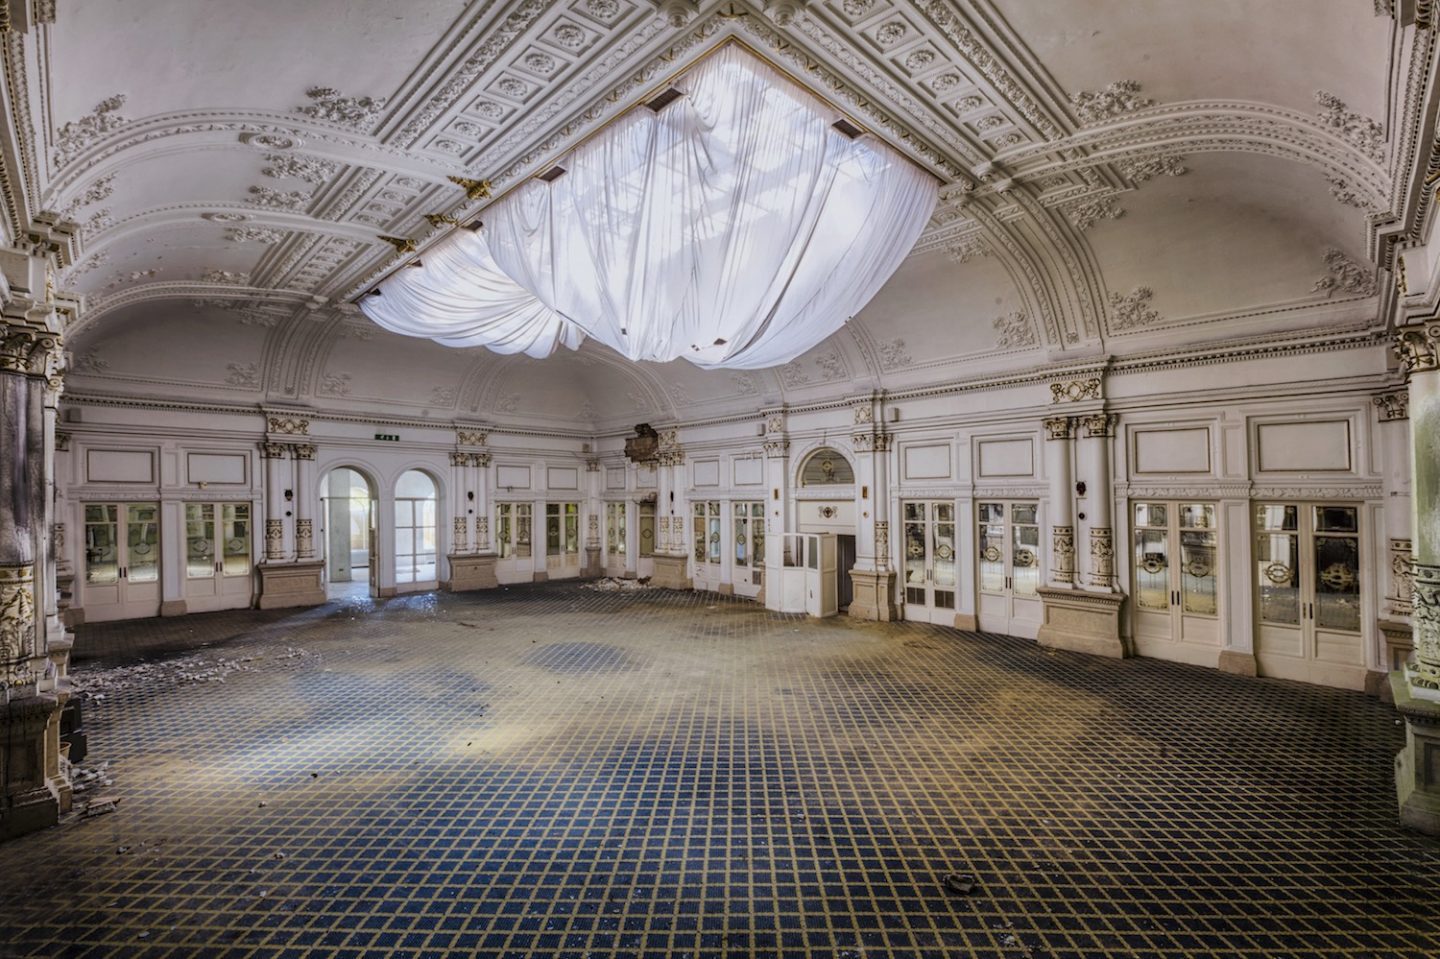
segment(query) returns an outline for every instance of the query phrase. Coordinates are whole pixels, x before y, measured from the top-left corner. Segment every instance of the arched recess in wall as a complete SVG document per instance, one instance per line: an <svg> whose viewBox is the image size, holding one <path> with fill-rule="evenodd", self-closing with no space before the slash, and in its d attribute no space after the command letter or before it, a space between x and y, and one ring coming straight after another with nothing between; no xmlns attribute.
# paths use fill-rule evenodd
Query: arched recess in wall
<svg viewBox="0 0 1440 959"><path fill-rule="evenodd" d="M394 553L395 577L397 590L433 588L438 584L439 483L427 470L412 468L400 474L394 485L395 548Z"/></svg>
<svg viewBox="0 0 1440 959"><path fill-rule="evenodd" d="M374 558L376 554L371 512L378 499L378 486L371 470L347 462L333 465L321 477L318 491L322 507L322 522L327 581L330 585L365 582L374 585Z"/></svg>

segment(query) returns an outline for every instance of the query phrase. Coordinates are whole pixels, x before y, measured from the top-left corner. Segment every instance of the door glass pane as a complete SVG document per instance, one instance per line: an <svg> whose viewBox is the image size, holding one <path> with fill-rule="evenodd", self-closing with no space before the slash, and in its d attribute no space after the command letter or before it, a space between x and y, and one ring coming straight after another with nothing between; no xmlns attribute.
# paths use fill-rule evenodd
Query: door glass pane
<svg viewBox="0 0 1440 959"><path fill-rule="evenodd" d="M708 561L713 564L719 564L721 557L721 519L712 513L709 520L708 545Z"/></svg>
<svg viewBox="0 0 1440 959"><path fill-rule="evenodd" d="M158 507L152 504L132 504L127 507L127 535L126 578L132 583L147 583L159 581L159 552Z"/></svg>
<svg viewBox="0 0 1440 959"><path fill-rule="evenodd" d="M954 523L954 507L953 503L945 502L940 503L934 503L932 512L933 518L936 522Z"/></svg>
<svg viewBox="0 0 1440 959"><path fill-rule="evenodd" d="M407 556L414 553L415 537L414 539L415 530L411 527L397 527L395 532L396 536L396 551L399 556Z"/></svg>
<svg viewBox="0 0 1440 959"><path fill-rule="evenodd" d="M951 590L936 589L933 593L933 606L938 609L955 609L955 592Z"/></svg>
<svg viewBox="0 0 1440 959"><path fill-rule="evenodd" d="M752 517L751 528L751 549L755 567L763 566L765 559L765 531L763 517L763 506L756 504Z"/></svg>
<svg viewBox="0 0 1440 959"><path fill-rule="evenodd" d="M546 504L546 556L559 556L561 549L561 532L560 509L559 504Z"/></svg>
<svg viewBox="0 0 1440 959"><path fill-rule="evenodd" d="M1315 530L1321 532L1356 532L1358 528L1358 509L1351 507L1316 506L1314 510L1315 516Z"/></svg>
<svg viewBox="0 0 1440 959"><path fill-rule="evenodd" d="M1135 534L1135 591L1137 606L1142 609L1165 611L1169 609L1168 538L1164 530L1148 529L1136 529Z"/></svg>
<svg viewBox="0 0 1440 959"><path fill-rule="evenodd" d="M1135 508L1135 526L1166 527L1166 508L1164 504L1136 503Z"/></svg>
<svg viewBox="0 0 1440 959"><path fill-rule="evenodd" d="M1316 592L1315 615L1316 624L1319 628L1356 632L1360 631L1360 603L1358 538L1347 536L1330 536L1323 535L1315 537L1315 588Z"/></svg>
<svg viewBox="0 0 1440 959"><path fill-rule="evenodd" d="M1039 527L1034 525L1014 525L1013 529L1012 570L1012 595L1030 597L1036 596L1039 583ZM1012 510L1012 516L1018 524L1020 515L1026 515L1033 521L1036 509L1034 505L1024 507L1017 505ZM1029 511L1022 514L1022 510Z"/></svg>
<svg viewBox="0 0 1440 959"><path fill-rule="evenodd" d="M425 500L417 503L416 505L419 516L419 521L417 525L429 527L433 527L437 525L437 504L435 500Z"/></svg>
<svg viewBox="0 0 1440 959"><path fill-rule="evenodd" d="M574 503L564 504L564 551L568 554L578 555L579 543L578 529L579 511L578 504Z"/></svg>
<svg viewBox="0 0 1440 959"><path fill-rule="evenodd" d="M1299 598L1298 537L1293 533L1278 531L1262 532L1257 535L1256 554L1260 618L1264 622L1285 625L1298 625L1300 621ZM1285 522L1284 512L1276 512L1267 517L1278 524ZM1293 508L1279 507L1260 507L1263 519L1267 510L1281 511Z"/></svg>
<svg viewBox="0 0 1440 959"><path fill-rule="evenodd" d="M926 525L922 522L907 522L904 526L904 557L905 581L907 589L907 602L924 605L926 601ZM923 517L923 504L906 504L906 511L909 515L912 506L920 506Z"/></svg>
<svg viewBox="0 0 1440 959"><path fill-rule="evenodd" d="M221 544L224 574L228 576L249 574L250 568L250 504L224 504L222 508Z"/></svg>
<svg viewBox="0 0 1440 959"><path fill-rule="evenodd" d="M407 499L398 499L394 502L395 520L395 525L408 527L414 525L413 507L412 501Z"/></svg>
<svg viewBox="0 0 1440 959"><path fill-rule="evenodd" d="M214 545L215 539L214 506L210 504L192 504L186 504L186 576L190 579L213 579L216 572L215 568Z"/></svg>
<svg viewBox="0 0 1440 959"><path fill-rule="evenodd" d="M1182 608L1184 612L1215 616L1217 610L1216 587L1216 533L1182 530L1180 534L1181 564Z"/></svg>
<svg viewBox="0 0 1440 959"><path fill-rule="evenodd" d="M705 507L703 503L696 503L693 508L692 531L692 546L696 564L704 563L706 559L706 552Z"/></svg>
<svg viewBox="0 0 1440 959"><path fill-rule="evenodd" d="M1012 504L1011 513L1012 524L1036 524L1038 504L1031 503L1025 504Z"/></svg>
<svg viewBox="0 0 1440 959"><path fill-rule="evenodd" d="M532 554L532 506L528 504L515 504L515 555L520 558L529 558Z"/></svg>
<svg viewBox="0 0 1440 959"><path fill-rule="evenodd" d="M644 557L653 556L655 541L655 517L653 504L641 504L639 516L639 556Z"/></svg>
<svg viewBox="0 0 1440 959"><path fill-rule="evenodd" d="M953 590L956 584L956 558L954 546L955 530L953 523L936 523L934 527L933 556L934 556L933 573L934 583L937 589Z"/></svg>
<svg viewBox="0 0 1440 959"><path fill-rule="evenodd" d="M102 505L87 505L85 509L85 545L86 582L95 585L117 584L119 569L117 550L118 539L117 530L118 507Z"/></svg>
<svg viewBox="0 0 1440 959"><path fill-rule="evenodd" d="M749 522L742 509L734 519L734 562L736 566L744 567L749 565L749 555L748 534Z"/></svg>
<svg viewBox="0 0 1440 959"><path fill-rule="evenodd" d="M1005 572L1003 510L1003 504L991 504L981 503L979 508L982 521L978 527L978 560L980 588L982 592L1003 593L1005 585Z"/></svg>
<svg viewBox="0 0 1440 959"><path fill-rule="evenodd" d="M1298 530L1298 508L1290 505L1262 505L1257 507L1257 527L1262 530Z"/></svg>
<svg viewBox="0 0 1440 959"><path fill-rule="evenodd" d="M512 510L510 504L499 504L496 527L500 558L506 558L512 556L514 548L512 538Z"/></svg>
<svg viewBox="0 0 1440 959"><path fill-rule="evenodd" d="M925 504L916 502L904 503L903 509L905 522L923 521L927 518Z"/></svg>
<svg viewBox="0 0 1440 959"><path fill-rule="evenodd" d="M1180 524L1182 528L1195 529L1215 529L1215 506L1211 504L1185 504L1180 507Z"/></svg>

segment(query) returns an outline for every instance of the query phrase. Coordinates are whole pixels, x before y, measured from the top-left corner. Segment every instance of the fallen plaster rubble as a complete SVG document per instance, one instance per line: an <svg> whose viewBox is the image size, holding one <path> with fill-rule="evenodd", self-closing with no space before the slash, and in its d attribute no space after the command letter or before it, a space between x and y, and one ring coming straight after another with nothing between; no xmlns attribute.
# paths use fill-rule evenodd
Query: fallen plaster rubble
<svg viewBox="0 0 1440 959"><path fill-rule="evenodd" d="M295 665L304 660L314 658L308 651L287 646L285 652L268 656L262 653L234 657L193 655L155 662L147 662L92 671L82 670L71 675L72 688L77 695L91 702L101 703L110 695L137 688L147 688L162 685L187 685L225 682L228 675L239 672L250 672L268 663Z"/></svg>
<svg viewBox="0 0 1440 959"><path fill-rule="evenodd" d="M607 577L582 583L581 588L590 590L606 592L615 591L632 591L647 590L652 588L649 577L634 579L625 579L613 577Z"/></svg>

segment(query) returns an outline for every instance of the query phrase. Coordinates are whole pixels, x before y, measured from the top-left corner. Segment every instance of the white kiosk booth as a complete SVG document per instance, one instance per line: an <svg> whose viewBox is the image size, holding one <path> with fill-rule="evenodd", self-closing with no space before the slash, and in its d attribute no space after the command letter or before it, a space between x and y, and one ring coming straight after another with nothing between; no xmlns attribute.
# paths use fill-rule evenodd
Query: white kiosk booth
<svg viewBox="0 0 1440 959"><path fill-rule="evenodd" d="M836 585L837 537L833 534L784 533L779 537L778 550L767 560L765 599L766 607L779 612L805 613L817 617L834 616L839 609Z"/></svg>

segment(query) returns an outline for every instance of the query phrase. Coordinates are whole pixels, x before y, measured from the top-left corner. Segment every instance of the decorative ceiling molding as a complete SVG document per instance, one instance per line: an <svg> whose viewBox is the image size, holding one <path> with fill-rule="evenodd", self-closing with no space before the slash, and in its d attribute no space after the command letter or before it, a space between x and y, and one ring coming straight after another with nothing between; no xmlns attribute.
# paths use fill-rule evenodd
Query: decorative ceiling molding
<svg viewBox="0 0 1440 959"><path fill-rule="evenodd" d="M1330 297L1337 293L1350 294L1360 296L1374 296L1379 290L1374 268L1359 264L1338 248L1329 248L1324 255L1326 274L1315 281L1311 291Z"/></svg>

